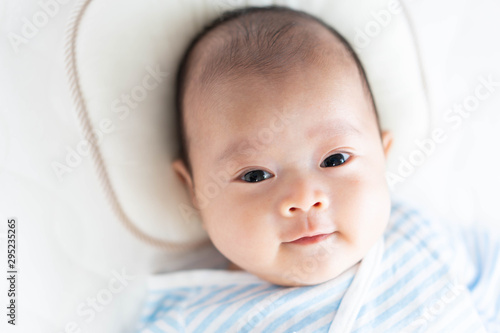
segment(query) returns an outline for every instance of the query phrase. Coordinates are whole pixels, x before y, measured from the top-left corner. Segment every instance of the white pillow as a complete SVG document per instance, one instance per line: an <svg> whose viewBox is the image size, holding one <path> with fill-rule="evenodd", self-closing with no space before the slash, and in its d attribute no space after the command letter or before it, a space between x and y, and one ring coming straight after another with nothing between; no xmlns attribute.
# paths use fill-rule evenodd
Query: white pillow
<svg viewBox="0 0 500 333"><path fill-rule="evenodd" d="M113 1L93 0L88 7L82 9L83 17L79 23L78 34L72 36L76 42L74 53L76 62L68 61L68 72L72 85L80 124L83 129L101 132L98 151L92 157L100 172L95 175L100 179L110 204L120 220L137 235L148 243L171 250L180 249L169 242L190 242L194 246L208 240L191 205L186 192L170 168L176 146L173 133L173 103L174 79L180 57L193 36L207 23L225 10L246 5L287 5L316 15L337 29L353 45L365 67L381 118L382 128L393 131L395 140L388 164L388 171L397 172L399 156L406 156L413 148L413 140L426 136L429 125L429 112L424 93L415 43L400 3L396 1L369 0L265 1L209 1L199 0L183 1L125 0L118 3ZM82 99L78 95L77 83L81 87ZM126 95L132 96L127 106ZM81 149L86 148L82 140ZM83 136L88 139L88 131Z"/></svg>

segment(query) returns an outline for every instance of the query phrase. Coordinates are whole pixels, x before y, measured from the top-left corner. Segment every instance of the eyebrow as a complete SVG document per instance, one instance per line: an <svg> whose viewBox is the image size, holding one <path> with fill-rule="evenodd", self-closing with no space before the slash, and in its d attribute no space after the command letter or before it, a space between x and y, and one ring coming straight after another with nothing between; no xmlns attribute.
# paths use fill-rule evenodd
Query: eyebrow
<svg viewBox="0 0 500 333"><path fill-rule="evenodd" d="M350 124L346 122L337 121L339 122L329 122L323 123L308 130L306 134L306 140L319 136L323 137L328 136L359 136L362 134L357 128ZM243 151L246 149L256 149L247 138L240 138L234 141L224 149L220 155L219 155L216 160L218 164L228 159L237 152L238 148L243 144L248 143L242 150ZM321 135L317 134L321 133Z"/></svg>

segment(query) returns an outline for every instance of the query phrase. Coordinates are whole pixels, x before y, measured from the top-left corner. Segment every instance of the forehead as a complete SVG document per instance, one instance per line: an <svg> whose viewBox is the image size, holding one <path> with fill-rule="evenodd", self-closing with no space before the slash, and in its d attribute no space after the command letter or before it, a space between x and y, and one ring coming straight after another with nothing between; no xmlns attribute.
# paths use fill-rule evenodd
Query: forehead
<svg viewBox="0 0 500 333"><path fill-rule="evenodd" d="M366 92L355 64L326 64L322 66L306 66L290 70L286 77L270 79L266 77L253 75L245 75L223 84L215 85L212 90L189 100L186 106L186 124L190 142L191 156L202 150L206 158L209 153L211 158L218 159L225 158L238 148L239 142L248 141L286 119L290 120L285 129L303 136L304 141L325 132L334 135L359 133L378 128L369 97ZM272 143L278 145L280 141L276 140Z"/></svg>

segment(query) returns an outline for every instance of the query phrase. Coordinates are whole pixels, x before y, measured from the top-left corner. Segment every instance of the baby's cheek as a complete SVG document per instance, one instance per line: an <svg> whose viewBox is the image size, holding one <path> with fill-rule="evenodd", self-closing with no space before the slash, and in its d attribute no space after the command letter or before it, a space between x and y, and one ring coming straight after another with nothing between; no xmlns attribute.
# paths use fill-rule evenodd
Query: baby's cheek
<svg viewBox="0 0 500 333"><path fill-rule="evenodd" d="M347 241L352 243L363 242L370 238L374 233L378 234L387 217L387 208L390 204L390 200L383 183L368 174L361 174L348 179L344 184L345 191L343 191L342 195L337 197L337 202L334 204L337 209L336 217L342 225L341 227L344 232Z"/></svg>
<svg viewBox="0 0 500 333"><path fill-rule="evenodd" d="M227 192L221 195L207 211L206 217L210 219L212 227L212 233L222 241L229 243L237 239L239 246L247 246L253 241L262 239L266 236L262 229L266 223L262 221L266 219L264 212L268 209L260 203L256 202L255 197L245 197L236 193Z"/></svg>

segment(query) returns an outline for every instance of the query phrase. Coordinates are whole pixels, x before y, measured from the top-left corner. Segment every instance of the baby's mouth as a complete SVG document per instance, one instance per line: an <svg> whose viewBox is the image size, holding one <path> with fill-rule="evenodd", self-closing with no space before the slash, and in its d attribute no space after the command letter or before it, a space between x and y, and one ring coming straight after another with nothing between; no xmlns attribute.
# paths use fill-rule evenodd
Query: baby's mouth
<svg viewBox="0 0 500 333"><path fill-rule="evenodd" d="M290 242L285 242L290 244L305 245L314 244L322 241L326 239L335 233L336 232L331 232L333 233L319 234L312 236L310 236L302 237Z"/></svg>

